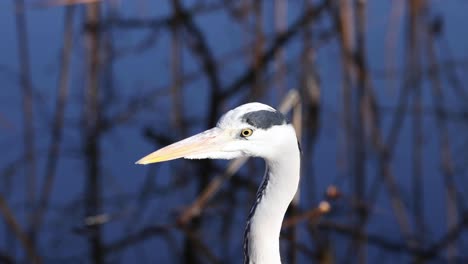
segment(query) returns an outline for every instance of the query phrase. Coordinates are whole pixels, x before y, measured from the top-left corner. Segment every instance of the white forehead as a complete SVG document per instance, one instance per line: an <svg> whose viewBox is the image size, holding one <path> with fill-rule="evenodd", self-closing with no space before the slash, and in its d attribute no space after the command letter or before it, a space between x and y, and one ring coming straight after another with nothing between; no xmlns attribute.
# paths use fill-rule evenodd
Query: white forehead
<svg viewBox="0 0 468 264"><path fill-rule="evenodd" d="M256 102L251 102L253 103L247 103L239 106L229 111L222 116L219 120L217 126L223 128L229 126L236 126L242 123L242 116L247 113L251 112L264 110L273 112L277 111L274 108L268 105Z"/></svg>

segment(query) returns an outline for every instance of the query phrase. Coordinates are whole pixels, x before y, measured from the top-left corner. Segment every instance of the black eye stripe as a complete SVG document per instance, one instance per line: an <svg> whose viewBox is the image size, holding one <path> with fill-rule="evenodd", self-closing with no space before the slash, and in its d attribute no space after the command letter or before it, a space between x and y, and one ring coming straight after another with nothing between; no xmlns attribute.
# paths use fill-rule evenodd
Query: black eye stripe
<svg viewBox="0 0 468 264"><path fill-rule="evenodd" d="M284 115L277 111L258 110L260 111L258 111L248 112L242 116L242 120L252 126L258 128L263 129L267 129L272 127L273 126L278 125L282 125L286 123L286 119L285 119Z"/></svg>

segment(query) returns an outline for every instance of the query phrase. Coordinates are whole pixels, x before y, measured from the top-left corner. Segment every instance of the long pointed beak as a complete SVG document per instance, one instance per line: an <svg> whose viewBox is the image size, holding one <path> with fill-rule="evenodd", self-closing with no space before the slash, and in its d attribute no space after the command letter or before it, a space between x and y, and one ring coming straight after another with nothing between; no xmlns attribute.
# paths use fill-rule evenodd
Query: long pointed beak
<svg viewBox="0 0 468 264"><path fill-rule="evenodd" d="M210 155L210 153L215 153L221 151L224 142L226 142L227 136L222 129L215 127L170 145L160 149L142 158L135 163L143 165L171 160L181 158L199 158Z"/></svg>

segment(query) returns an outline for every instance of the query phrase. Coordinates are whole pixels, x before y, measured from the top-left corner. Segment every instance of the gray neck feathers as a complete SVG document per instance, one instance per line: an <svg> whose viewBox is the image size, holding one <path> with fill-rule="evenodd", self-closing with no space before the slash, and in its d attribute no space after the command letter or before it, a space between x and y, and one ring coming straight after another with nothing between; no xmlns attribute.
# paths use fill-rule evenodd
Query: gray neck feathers
<svg viewBox="0 0 468 264"><path fill-rule="evenodd" d="M251 224L251 221L255 213L256 209L258 205L261 201L264 195L264 192L266 188L269 181L269 176L268 165L266 168L265 174L263 178L262 183L257 191L256 195L256 199L249 213L247 220L247 222L244 234L243 251L244 249L244 264L249 264L250 262L249 247L249 240Z"/></svg>
<svg viewBox="0 0 468 264"><path fill-rule="evenodd" d="M256 200L249 214L244 237L244 244L245 264L281 264L279 244L279 236L284 215L298 188L299 180L300 155L297 144L292 151L285 150L285 154L272 161L267 161L267 168L261 185L257 193Z"/></svg>

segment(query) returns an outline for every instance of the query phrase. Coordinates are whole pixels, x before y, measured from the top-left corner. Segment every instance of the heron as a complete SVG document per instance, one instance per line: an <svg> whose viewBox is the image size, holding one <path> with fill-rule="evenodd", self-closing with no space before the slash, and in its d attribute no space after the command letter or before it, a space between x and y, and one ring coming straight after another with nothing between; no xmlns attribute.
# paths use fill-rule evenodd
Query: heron
<svg viewBox="0 0 468 264"><path fill-rule="evenodd" d="M283 114L269 105L254 102L241 105L229 111L222 116L215 127L162 148L144 157L135 163L140 164L147 164L167 161L180 158L191 159L231 159L241 157L259 157L265 160L266 168L261 185L258 189L255 201L248 216L244 236L244 264L281 264L279 240L281 228L284 216L289 205L293 199L299 186L300 172L300 148L294 127L288 122Z"/></svg>

